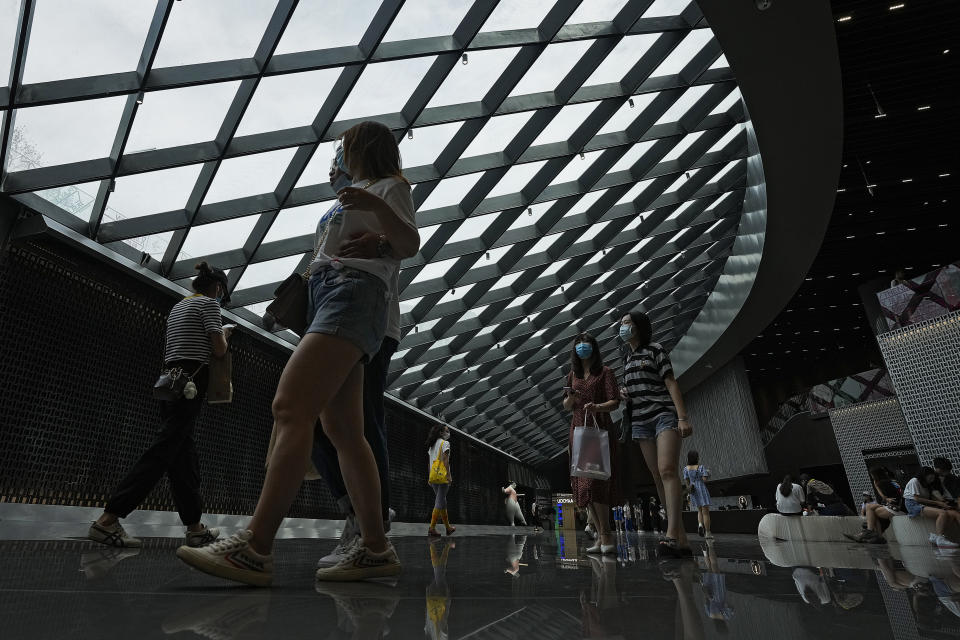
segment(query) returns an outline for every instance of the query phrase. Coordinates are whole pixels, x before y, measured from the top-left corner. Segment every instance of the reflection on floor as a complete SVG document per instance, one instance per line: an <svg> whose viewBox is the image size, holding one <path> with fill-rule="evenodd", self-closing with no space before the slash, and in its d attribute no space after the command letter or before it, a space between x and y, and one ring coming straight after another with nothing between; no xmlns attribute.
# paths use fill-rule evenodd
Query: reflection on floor
<svg viewBox="0 0 960 640"><path fill-rule="evenodd" d="M822 544L796 548L783 543L761 543L747 536L719 536L714 544L696 540L694 561L657 562L655 536L620 535L618 556L586 556L584 537L547 531L537 535L478 535L431 541L424 537L393 537L406 570L396 583L313 584L314 562L335 543L329 539L279 540L276 585L263 590L234 586L190 570L172 556L178 539L151 538L142 550L113 550L80 540L0 541L0 609L2 638L146 638L176 635L181 638L422 638L439 639L718 638L790 640L804 638L955 638L960 636L960 560L928 549Z"/></svg>

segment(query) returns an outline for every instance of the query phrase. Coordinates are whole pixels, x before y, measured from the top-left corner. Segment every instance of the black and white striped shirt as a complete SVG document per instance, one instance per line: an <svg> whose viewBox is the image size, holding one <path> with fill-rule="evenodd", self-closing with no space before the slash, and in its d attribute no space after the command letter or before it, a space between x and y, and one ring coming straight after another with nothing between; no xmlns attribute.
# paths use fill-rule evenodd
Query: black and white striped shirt
<svg viewBox="0 0 960 640"><path fill-rule="evenodd" d="M631 424L637 424L651 420L661 415L675 412L674 404L665 384L665 378L673 373L672 364L664 348L659 343L652 343L633 352L628 345L624 363L624 382L631 405Z"/></svg>
<svg viewBox="0 0 960 640"><path fill-rule="evenodd" d="M193 360L208 364L212 351L210 333L223 333L220 304L213 298L198 294L183 299L172 308L167 320L166 340L164 362L179 360Z"/></svg>

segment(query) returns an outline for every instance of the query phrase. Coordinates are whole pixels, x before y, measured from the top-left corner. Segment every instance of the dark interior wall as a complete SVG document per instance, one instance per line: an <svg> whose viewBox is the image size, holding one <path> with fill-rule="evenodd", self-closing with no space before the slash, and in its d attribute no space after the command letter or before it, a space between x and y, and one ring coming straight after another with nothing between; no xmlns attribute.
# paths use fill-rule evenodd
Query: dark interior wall
<svg viewBox="0 0 960 640"><path fill-rule="evenodd" d="M133 279L114 268L49 240L15 245L0 253L0 383L3 394L0 424L0 501L101 506L112 488L150 442L157 425L157 405L149 393L159 369L165 315L178 299ZM208 513L252 514L262 482L265 456L272 423L270 402L289 353L249 334L238 332L232 340L234 400L230 405L204 405L195 434L202 468L202 491ZM451 516L458 522L505 523L501 487L514 476L537 478L529 468L488 447L453 434L452 458L455 480L448 499ZM427 457L424 446L430 419L388 402L387 417L392 486L391 505L404 521L428 518L434 497L426 483ZM334 503L323 481L305 483L289 513L291 517L337 517ZM142 508L174 510L167 484L164 479Z"/></svg>

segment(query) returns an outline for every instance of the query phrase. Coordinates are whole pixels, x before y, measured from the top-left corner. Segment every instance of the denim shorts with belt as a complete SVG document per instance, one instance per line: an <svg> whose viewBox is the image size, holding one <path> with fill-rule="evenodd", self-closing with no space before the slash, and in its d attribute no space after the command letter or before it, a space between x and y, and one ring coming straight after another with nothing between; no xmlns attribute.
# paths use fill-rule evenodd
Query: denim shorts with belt
<svg viewBox="0 0 960 640"><path fill-rule="evenodd" d="M655 440L663 432L674 430L678 430L678 416L673 412L666 412L645 421L632 423L632 440Z"/></svg>
<svg viewBox="0 0 960 640"><path fill-rule="evenodd" d="M318 268L309 281L308 327L306 333L317 333L337 336L349 341L362 351L362 362L366 363L380 350L386 329L387 313L387 285L375 275L362 271L341 266L336 264Z"/></svg>

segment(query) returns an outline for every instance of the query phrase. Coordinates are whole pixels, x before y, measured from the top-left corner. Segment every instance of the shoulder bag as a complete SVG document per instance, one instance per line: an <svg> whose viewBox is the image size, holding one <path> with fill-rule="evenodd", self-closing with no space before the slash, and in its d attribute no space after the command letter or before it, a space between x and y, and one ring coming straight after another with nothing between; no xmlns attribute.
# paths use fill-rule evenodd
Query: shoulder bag
<svg viewBox="0 0 960 640"><path fill-rule="evenodd" d="M449 478L446 467L441 459L441 457L443 450L442 442L438 449L436 457L432 462L428 482L430 484L449 484Z"/></svg>

